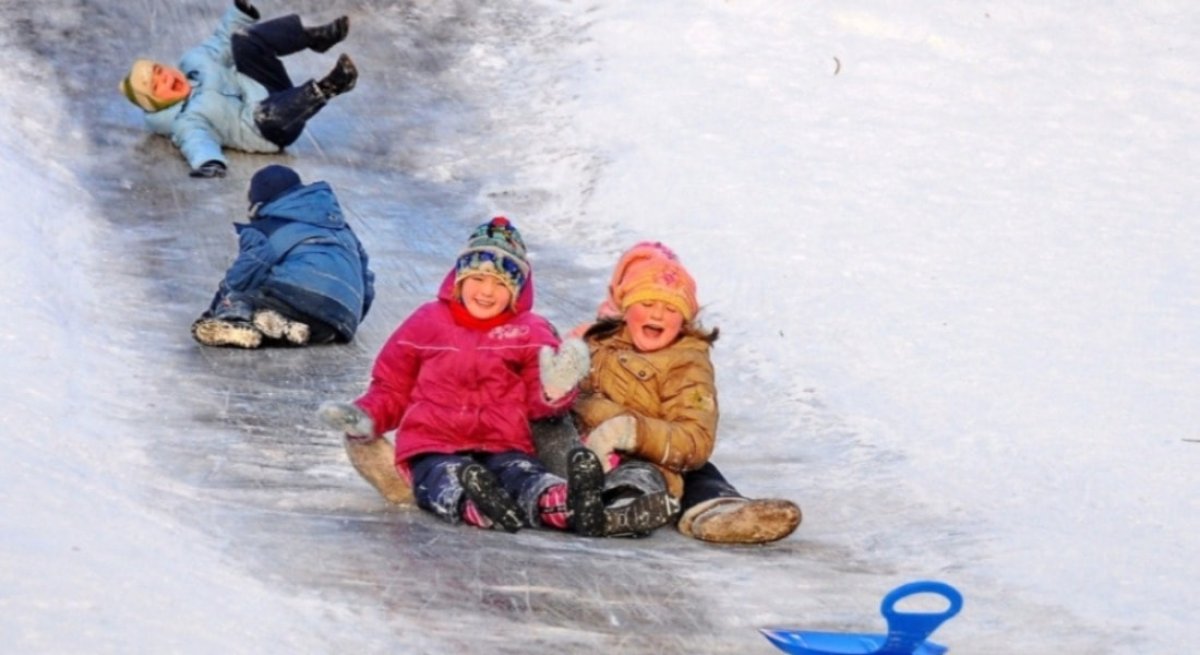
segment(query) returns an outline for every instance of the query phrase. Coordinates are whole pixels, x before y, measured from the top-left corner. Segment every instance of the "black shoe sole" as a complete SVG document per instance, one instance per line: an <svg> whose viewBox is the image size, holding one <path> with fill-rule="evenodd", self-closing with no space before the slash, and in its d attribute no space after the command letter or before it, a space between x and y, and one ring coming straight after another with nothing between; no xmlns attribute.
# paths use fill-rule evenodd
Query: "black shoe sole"
<svg viewBox="0 0 1200 655"><path fill-rule="evenodd" d="M605 509L605 536L645 536L652 531L669 523L678 515L679 505L677 500L665 492L660 492L637 497L633 501L619 507Z"/></svg>
<svg viewBox="0 0 1200 655"><path fill-rule="evenodd" d="M575 448L568 455L568 504L572 513L573 529L580 535L592 537L605 536L606 520L603 502L604 471L600 462L596 455L586 448Z"/></svg>
<svg viewBox="0 0 1200 655"><path fill-rule="evenodd" d="M507 492L502 488L497 477L480 464L474 463L464 466L459 473L459 479L466 495L479 509L485 515L508 532L518 532L524 525L520 508Z"/></svg>

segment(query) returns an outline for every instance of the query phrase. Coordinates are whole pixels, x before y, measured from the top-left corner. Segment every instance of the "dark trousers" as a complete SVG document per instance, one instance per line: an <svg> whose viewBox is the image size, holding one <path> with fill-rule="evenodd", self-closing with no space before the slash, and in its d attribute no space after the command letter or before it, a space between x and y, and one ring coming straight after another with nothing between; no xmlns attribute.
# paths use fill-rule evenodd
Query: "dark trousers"
<svg viewBox="0 0 1200 655"><path fill-rule="evenodd" d="M525 513L526 524L532 526L539 525L538 497L549 488L557 484L565 484L565 480L548 472L536 458L519 452L506 452L495 454L480 453L466 454L433 454L418 456L410 463L413 493L417 506L455 524L460 521L464 492L459 479L459 471L468 464L474 462L480 463L497 476L502 487L517 503Z"/></svg>
<svg viewBox="0 0 1200 655"><path fill-rule="evenodd" d="M681 510L685 512L692 507L700 503L715 499L728 497L739 498L743 497L732 484L727 481L714 464L708 462L702 467L684 474L684 494L681 500Z"/></svg>
<svg viewBox="0 0 1200 655"><path fill-rule="evenodd" d="M244 31L236 33L231 37L231 49L237 70L262 84L269 92L268 97L261 102L255 112L256 123L263 136L282 148L295 142L303 131L306 122L326 104L326 100L312 81L295 87L280 57L308 49L311 39L304 29L298 15L292 14L257 23Z"/></svg>

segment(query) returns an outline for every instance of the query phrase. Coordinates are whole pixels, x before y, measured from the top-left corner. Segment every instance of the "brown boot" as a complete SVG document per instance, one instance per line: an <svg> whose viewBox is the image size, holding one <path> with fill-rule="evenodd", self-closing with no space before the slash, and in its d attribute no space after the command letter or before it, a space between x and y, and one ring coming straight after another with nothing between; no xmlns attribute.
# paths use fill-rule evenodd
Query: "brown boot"
<svg viewBox="0 0 1200 655"><path fill-rule="evenodd" d="M790 535L801 522L801 510L795 503L781 499L718 498L694 506L680 518L678 529L684 534L697 539L717 543L746 544L759 544L777 541Z"/></svg>
<svg viewBox="0 0 1200 655"><path fill-rule="evenodd" d="M392 445L384 438L368 439L345 437L344 444L347 455L357 472L376 489L388 501L395 504L411 504L413 501L411 489L400 476L394 465L394 451Z"/></svg>

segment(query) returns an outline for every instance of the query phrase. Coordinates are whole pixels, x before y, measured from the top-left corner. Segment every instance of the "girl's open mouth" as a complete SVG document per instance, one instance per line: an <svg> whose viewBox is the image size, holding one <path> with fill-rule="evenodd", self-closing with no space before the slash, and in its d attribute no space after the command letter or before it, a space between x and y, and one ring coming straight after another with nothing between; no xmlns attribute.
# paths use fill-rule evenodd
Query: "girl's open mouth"
<svg viewBox="0 0 1200 655"><path fill-rule="evenodd" d="M643 333L647 336L652 338L656 338L662 335L664 331L662 327L658 326L650 325L645 325L642 329Z"/></svg>

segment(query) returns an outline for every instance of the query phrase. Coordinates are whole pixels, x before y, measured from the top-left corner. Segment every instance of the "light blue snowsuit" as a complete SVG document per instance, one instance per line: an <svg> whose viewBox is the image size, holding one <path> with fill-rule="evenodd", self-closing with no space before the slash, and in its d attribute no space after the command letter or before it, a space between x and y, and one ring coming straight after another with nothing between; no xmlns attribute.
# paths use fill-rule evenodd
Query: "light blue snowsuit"
<svg viewBox="0 0 1200 655"><path fill-rule="evenodd" d="M192 91L185 100L160 111L146 114L145 123L151 131L171 138L194 171L209 160L227 164L222 152L223 146L250 152L273 153L281 151L281 147L262 136L255 120L256 106L268 96L268 90L260 83L236 70L231 47L231 36L238 30L243 30L256 22L231 5L225 12L220 24L212 36L186 52L179 62L179 67L192 85Z"/></svg>

